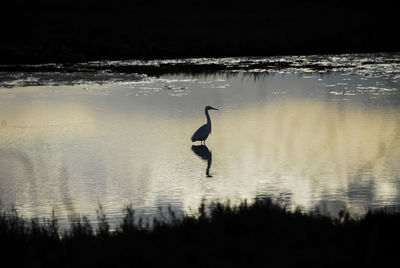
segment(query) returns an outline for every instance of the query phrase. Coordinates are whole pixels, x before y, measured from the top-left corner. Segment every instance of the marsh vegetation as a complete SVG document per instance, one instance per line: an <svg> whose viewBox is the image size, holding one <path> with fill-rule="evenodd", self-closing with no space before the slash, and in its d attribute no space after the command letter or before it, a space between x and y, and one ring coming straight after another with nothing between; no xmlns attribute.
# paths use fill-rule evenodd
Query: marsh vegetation
<svg viewBox="0 0 400 268"><path fill-rule="evenodd" d="M240 267L247 265L257 265L268 266L272 264L283 266L303 265L320 267L373 266L395 260L397 250L396 246L400 238L398 227L400 223L400 214L391 214L384 210L370 211L361 217L354 218L344 209L335 217L324 216L317 212L305 212L300 209L290 210L283 205L268 198L256 198L252 203L244 201L238 205L227 203L215 203L207 208L203 203L194 215L186 215L182 218L174 216L174 211L170 210L168 219L154 221L148 225L135 218L134 209L130 206L125 207L123 219L116 230L111 231L106 216L100 208L98 212L99 221L98 226L92 226L87 218L81 217L73 220L69 229L63 232L59 230L57 219L54 215L48 219L24 219L14 210L2 210L0 218L0 240L2 256L2 262L9 261L13 267L126 267L131 266L142 267L168 266L213 267L217 266Z"/></svg>

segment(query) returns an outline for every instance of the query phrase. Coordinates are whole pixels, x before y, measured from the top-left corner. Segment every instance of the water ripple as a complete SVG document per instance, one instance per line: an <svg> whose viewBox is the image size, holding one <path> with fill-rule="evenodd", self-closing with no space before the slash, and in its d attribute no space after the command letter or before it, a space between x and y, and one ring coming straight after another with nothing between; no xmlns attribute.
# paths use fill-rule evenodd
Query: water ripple
<svg viewBox="0 0 400 268"><path fill-rule="evenodd" d="M148 76L158 76L166 74L175 74L179 73L195 75L204 74L212 74L223 72L233 74L240 72L250 73L257 78L257 74L283 73L316 73L323 74L331 72L341 72L351 75L357 74L367 77L378 77L396 82L400 77L400 53L374 53L372 54L311 55L303 56L244 57L175 59L151 60L95 61L81 63L67 64L57 63L28 65L0 65L0 87L10 88L24 86L59 85L94 84L109 84L125 82L129 83L146 80Z"/></svg>

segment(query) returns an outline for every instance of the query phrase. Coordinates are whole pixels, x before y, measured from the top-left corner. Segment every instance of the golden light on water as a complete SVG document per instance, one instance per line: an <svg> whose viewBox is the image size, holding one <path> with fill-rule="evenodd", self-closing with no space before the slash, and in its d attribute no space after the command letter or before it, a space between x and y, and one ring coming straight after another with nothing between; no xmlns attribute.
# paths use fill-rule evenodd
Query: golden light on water
<svg viewBox="0 0 400 268"><path fill-rule="evenodd" d="M400 119L398 111L388 109L376 110L368 110L361 106L302 100L286 100L282 102L275 102L244 110L234 111L215 117L214 139L219 143L214 145L216 156L224 150L226 154L215 160L225 165L227 169L234 167L240 167L237 174L243 174L247 180L252 180L250 175L259 169L264 179L270 181L271 185L280 186L277 190L283 192L288 189L292 189L292 201L298 204L311 205L312 196L324 196L325 192L336 193L346 200L346 194L351 183L363 184L372 179L380 181L385 185L389 185L394 182L393 178L400 176L400 171L395 165L400 159L399 141L400 137ZM391 189L392 197L396 191L396 184L380 188L380 193L386 189Z"/></svg>
<svg viewBox="0 0 400 268"><path fill-rule="evenodd" d="M400 112L393 106L370 107L358 102L292 97L284 95L258 102L260 90L268 84L256 85L244 93L235 79L235 86L223 88L210 87L210 95L204 94L204 84L199 82L197 90L192 89L195 108L186 100L170 95L167 89L143 96L136 94L142 88L114 88L110 86L81 88L73 87L46 87L31 89L23 88L3 91L14 95L0 100L0 133L0 198L16 205L25 216L49 215L53 209L61 217L76 213L90 214L94 218L99 202L114 221L124 205L131 202L140 214L155 215L160 206L171 205L180 212L195 212L202 199L237 202L260 195L283 197L291 204L311 209L325 202L338 202L338 206L347 206L359 213L369 206L397 205L398 199L400 169L397 164L400 159ZM221 110L211 112L213 131L206 143L212 154L212 161L206 161L192 151L190 137L196 129L205 123L204 106L197 103L202 94L219 102L203 101ZM241 93L247 98L243 105L230 105L230 102L242 104ZM222 94L232 98L226 105ZM190 80L188 87L194 87L196 83ZM206 176L207 168L212 177Z"/></svg>

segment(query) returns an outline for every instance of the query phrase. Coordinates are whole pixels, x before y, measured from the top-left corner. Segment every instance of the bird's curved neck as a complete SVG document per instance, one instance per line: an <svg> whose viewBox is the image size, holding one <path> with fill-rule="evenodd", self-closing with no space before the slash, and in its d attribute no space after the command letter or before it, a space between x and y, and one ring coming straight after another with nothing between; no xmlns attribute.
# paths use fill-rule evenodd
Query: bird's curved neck
<svg viewBox="0 0 400 268"><path fill-rule="evenodd" d="M211 120L207 109L205 112L207 119L207 126L208 124L211 128Z"/></svg>

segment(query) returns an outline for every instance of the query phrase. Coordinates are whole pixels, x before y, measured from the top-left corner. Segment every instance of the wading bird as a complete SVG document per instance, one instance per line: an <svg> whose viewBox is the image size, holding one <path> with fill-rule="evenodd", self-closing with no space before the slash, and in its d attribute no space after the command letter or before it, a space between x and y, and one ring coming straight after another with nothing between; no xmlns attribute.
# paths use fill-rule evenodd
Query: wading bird
<svg viewBox="0 0 400 268"><path fill-rule="evenodd" d="M207 123L202 126L193 134L192 139L191 137L192 142L199 141L200 141L205 144L205 141L208 137L211 132L211 120L208 111L211 110L219 110L210 106L206 106L205 108L205 112L207 119Z"/></svg>

